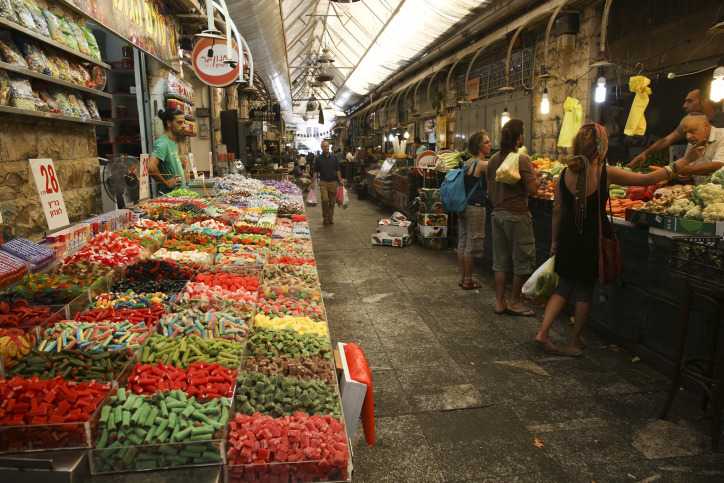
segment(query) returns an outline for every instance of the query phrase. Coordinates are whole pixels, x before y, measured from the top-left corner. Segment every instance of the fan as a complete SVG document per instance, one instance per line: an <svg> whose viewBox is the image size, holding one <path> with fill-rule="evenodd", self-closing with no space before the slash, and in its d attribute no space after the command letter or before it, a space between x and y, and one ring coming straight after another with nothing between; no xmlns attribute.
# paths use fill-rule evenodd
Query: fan
<svg viewBox="0 0 724 483"><path fill-rule="evenodd" d="M121 155L110 159L99 158L100 168L102 203L104 212L125 208L129 205L134 204L139 200L139 182L138 175L140 167L140 162L137 157L126 155Z"/></svg>

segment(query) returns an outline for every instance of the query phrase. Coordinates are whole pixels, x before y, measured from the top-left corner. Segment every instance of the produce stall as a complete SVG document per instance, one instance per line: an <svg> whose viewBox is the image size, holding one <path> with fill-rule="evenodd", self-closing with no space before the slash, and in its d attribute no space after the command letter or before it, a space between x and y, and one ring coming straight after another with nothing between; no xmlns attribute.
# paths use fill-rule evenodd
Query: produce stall
<svg viewBox="0 0 724 483"><path fill-rule="evenodd" d="M350 478L351 462L331 343L302 196L298 188L289 182L261 181L234 175L219 180L208 198L183 188L140 204L136 214L121 209L112 220L86 221L82 242L76 237L39 244L17 239L4 244L0 253L3 291L0 295L0 376L0 459L33 451L78 450L86 453L92 474L222 465L228 481L344 481ZM22 472L12 481L24 481Z"/></svg>

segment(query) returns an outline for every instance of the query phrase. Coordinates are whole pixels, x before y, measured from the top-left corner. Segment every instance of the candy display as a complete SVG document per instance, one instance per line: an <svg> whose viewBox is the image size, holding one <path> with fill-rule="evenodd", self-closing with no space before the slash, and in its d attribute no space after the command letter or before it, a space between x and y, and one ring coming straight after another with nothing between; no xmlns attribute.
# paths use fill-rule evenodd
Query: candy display
<svg viewBox="0 0 724 483"><path fill-rule="evenodd" d="M332 384L336 383L331 362L323 357L307 357L295 358L284 356L277 356L272 358L262 357L248 357L244 360L243 371L252 372L256 372L272 376L278 375L303 379L317 379Z"/></svg>
<svg viewBox="0 0 724 483"><path fill-rule="evenodd" d="M61 352L44 352L33 349L29 354L20 360L11 368L7 370L7 374L29 377L35 376L45 378L62 377L68 380L81 381L97 380L102 381L114 381L122 374L129 362L135 354L131 351L122 350L87 353L82 351L68 350Z"/></svg>
<svg viewBox="0 0 724 483"><path fill-rule="evenodd" d="M285 295L277 295L272 299L268 299L264 296L260 297L258 301L257 308L260 316L263 314L269 317L304 316L315 321L321 321L325 320L325 316L323 306L320 300L315 300L293 297L288 297Z"/></svg>
<svg viewBox="0 0 724 483"><path fill-rule="evenodd" d="M97 235L80 250L75 254L65 260L65 264L72 264L79 261L87 261L110 266L127 265L133 263L141 256L142 248L139 243L130 240L114 232L102 232Z"/></svg>
<svg viewBox="0 0 724 483"><path fill-rule="evenodd" d="M241 356L243 352L243 345L223 339L207 339L196 336L180 337L167 337L160 335L154 335L149 338L147 344L142 348L140 362L145 363L157 363L172 364L178 367L187 367L194 362L216 363L229 368L237 368L240 363Z"/></svg>
<svg viewBox="0 0 724 483"><path fill-rule="evenodd" d="M47 247L38 244L26 239L20 238L16 238L2 245L2 250L7 252L14 256L32 264L37 267L41 267L53 260L54 256L53 250Z"/></svg>
<svg viewBox="0 0 724 483"><path fill-rule="evenodd" d="M228 290L219 286L210 286L200 282L189 282L177 298L177 303L186 306L198 306L220 308L230 305L234 305L247 308L241 310L248 310L255 304L257 297L257 291L249 291L242 288L237 290Z"/></svg>
<svg viewBox="0 0 724 483"><path fill-rule="evenodd" d="M322 381L291 378L280 376L269 376L259 373L243 372L239 374L235 397L238 410L243 413L249 415L260 413L277 417L302 412L309 414L314 414L340 416L339 400L333 387Z"/></svg>
<svg viewBox="0 0 724 483"><path fill-rule="evenodd" d="M74 384L90 381L109 382L89 417L60 431L40 426L32 431L14 432L1 428L0 448L23 450L62 447L88 448L91 474L219 464L230 457L227 475L232 479L290 475L291 480L345 478L349 456L344 428L338 420L341 410L325 313L305 216L299 213L278 217L279 205L288 202L287 212L301 199L296 187L285 182L263 182L235 176L220 185L235 190L214 198L193 197L183 188L166 197L142 201L135 212L120 210L86 220L81 231L48 237L52 251L25 240L13 241L0 255L24 257L20 265L39 265L56 252L63 261L51 274L31 274L0 296L0 348L2 376ZM90 109L74 95L41 89L36 107L90 117ZM282 433L230 433L228 422L234 411ZM46 58L50 75L69 75L68 63ZM63 37L71 28L64 18L53 15L48 22L49 33L59 28ZM249 436L268 449L250 461L240 451L258 451ZM39 52L25 44L23 61L38 63ZM33 405L45 402L37 393L28 413L30 419L40 414ZM89 41L77 41L78 49L91 49ZM38 307L39 303L69 304L61 307ZM278 466L266 475L268 462ZM0 398L0 418L6 408ZM284 466L295 461L287 474ZM337 445L337 430L343 436Z"/></svg>
<svg viewBox="0 0 724 483"><path fill-rule="evenodd" d="M331 354L331 349L328 338L310 334L300 334L293 330L289 329L278 330L254 329L247 342L247 354L254 356L272 357L282 355L286 355L292 357L307 357L318 356L329 357Z"/></svg>
<svg viewBox="0 0 724 483"><path fill-rule="evenodd" d="M160 322L158 332L168 337L193 335L204 338L217 338L242 341L248 336L249 326L246 320L234 313L212 310L200 310L191 308L167 315Z"/></svg>
<svg viewBox="0 0 724 483"><path fill-rule="evenodd" d="M143 322L148 326L152 326L164 315L165 311L164 306L160 304L153 304L146 308L139 308L135 309L125 308L98 308L90 309L80 312L75 316L75 320L87 322L97 322L104 321L119 322L128 321L132 323L139 323Z"/></svg>
<svg viewBox="0 0 724 483"><path fill-rule="evenodd" d="M256 315L254 322L254 326L262 329L275 330L284 330L289 329L301 334L312 334L320 336L328 336L329 334L326 322L319 322L305 316L292 316L288 315L279 317L270 317L262 313Z"/></svg>
<svg viewBox="0 0 724 483"><path fill-rule="evenodd" d="M32 328L55 322L61 320L63 316L62 310L53 307L32 305L25 300L21 299L17 299L9 302L5 301L0 303L0 328Z"/></svg>
<svg viewBox="0 0 724 483"><path fill-rule="evenodd" d="M265 265L263 274L264 286L276 287L293 286L301 286L311 288L318 288L319 282L317 271L313 266L305 265L298 266L296 265Z"/></svg>
<svg viewBox="0 0 724 483"><path fill-rule="evenodd" d="M229 419L229 400L218 398L202 403L179 390L147 396L136 395L121 388L101 410L95 445L96 449L92 454L92 466L96 472L136 469L151 469L182 465L220 463L222 459L218 444L213 441L220 438Z"/></svg>
<svg viewBox="0 0 724 483"><path fill-rule="evenodd" d="M114 292L124 292L131 291L137 293L143 293L162 292L168 294L174 294L183 290L186 284L186 280L175 280L171 279L165 280L135 280L125 279L115 282L111 289Z"/></svg>
<svg viewBox="0 0 724 483"><path fill-rule="evenodd" d="M0 287L14 282L23 277L28 271L27 265L21 260L7 253L0 251Z"/></svg>
<svg viewBox="0 0 724 483"><path fill-rule="evenodd" d="M199 198L201 195L194 191L184 188L178 188L165 194L170 198Z"/></svg>
<svg viewBox="0 0 724 483"><path fill-rule="evenodd" d="M152 255L152 259L157 260L168 260L178 262L184 264L188 263L196 265L207 266L212 266L214 259L214 255L207 252L194 250L186 251L177 251L169 250L165 248L161 248Z"/></svg>
<svg viewBox="0 0 724 483"><path fill-rule="evenodd" d="M143 321L134 324L128 321L120 322L93 322L63 321L55 324L44 331L44 340L39 343L38 350L45 352L60 352L64 350L78 350L86 352L114 351L138 348L148 338L150 329Z"/></svg>
<svg viewBox="0 0 724 483"><path fill-rule="evenodd" d="M232 397L236 378L236 371L216 364L193 363L186 369L178 368L172 365L158 364L154 365L146 364L137 364L128 379L127 388L137 394L154 394L179 389L201 401L204 401L220 397Z"/></svg>
<svg viewBox="0 0 724 483"><path fill-rule="evenodd" d="M140 309L152 307L152 306L165 303L170 298L167 294L162 292L146 293L139 294L132 291L114 293L113 292L100 294L96 297L91 305L91 308L108 309L108 308L119 309Z"/></svg>
<svg viewBox="0 0 724 483"><path fill-rule="evenodd" d="M9 368L16 364L18 360L28 354L31 350L35 342L35 338L34 333L15 328L0 328L0 360L5 368Z"/></svg>
<svg viewBox="0 0 724 483"><path fill-rule="evenodd" d="M347 479L349 456L346 433L343 424L337 419L330 416L311 416L301 413L279 418L275 418L258 414L246 415L237 413L230 423L227 450L227 464L231 465L229 481L279 481L278 477L283 477L285 481L337 481ZM265 467L262 463L288 463L300 462L285 468L271 466ZM245 468L236 465L262 465Z"/></svg>
<svg viewBox="0 0 724 483"><path fill-rule="evenodd" d="M55 378L43 380L36 378L24 378L16 376L5 380L0 380L0 400L13 403L9 404L4 403L0 407L0 425L42 424L76 422L87 421L110 389L108 385L93 382L89 383L72 383L59 378Z"/></svg>

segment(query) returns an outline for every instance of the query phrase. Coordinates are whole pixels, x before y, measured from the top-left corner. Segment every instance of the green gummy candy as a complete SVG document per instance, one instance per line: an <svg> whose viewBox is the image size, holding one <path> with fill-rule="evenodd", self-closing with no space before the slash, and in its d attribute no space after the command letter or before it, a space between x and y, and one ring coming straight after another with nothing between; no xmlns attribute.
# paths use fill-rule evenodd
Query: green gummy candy
<svg viewBox="0 0 724 483"><path fill-rule="evenodd" d="M111 410L110 406L107 406L107 405L102 408L101 412L100 421L104 423L106 423L108 419Z"/></svg>

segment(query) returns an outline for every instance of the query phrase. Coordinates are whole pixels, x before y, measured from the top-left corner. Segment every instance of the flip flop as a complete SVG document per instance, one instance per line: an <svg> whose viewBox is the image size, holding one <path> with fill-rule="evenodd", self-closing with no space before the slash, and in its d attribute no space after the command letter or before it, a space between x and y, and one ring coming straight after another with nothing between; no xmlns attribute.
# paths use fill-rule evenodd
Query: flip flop
<svg viewBox="0 0 724 483"><path fill-rule="evenodd" d="M546 353L552 355L567 357L580 357L583 351L570 348L560 348L556 346L549 342L542 342L534 339L535 344L542 350Z"/></svg>
<svg viewBox="0 0 724 483"><path fill-rule="evenodd" d="M516 311L510 308L507 308L505 312L508 315L518 317L534 317L535 313L532 309L528 309L524 311Z"/></svg>

